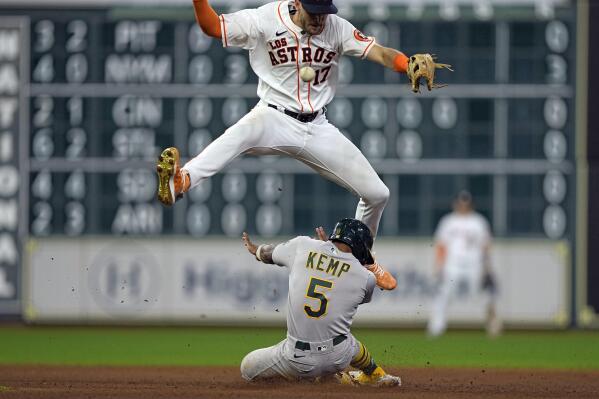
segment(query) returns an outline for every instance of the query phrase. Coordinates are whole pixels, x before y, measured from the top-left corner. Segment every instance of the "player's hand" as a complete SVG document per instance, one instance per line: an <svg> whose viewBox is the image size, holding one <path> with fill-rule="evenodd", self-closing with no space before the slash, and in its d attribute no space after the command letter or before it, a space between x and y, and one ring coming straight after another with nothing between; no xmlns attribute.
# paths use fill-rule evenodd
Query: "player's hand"
<svg viewBox="0 0 599 399"><path fill-rule="evenodd" d="M376 278L376 283L378 287L384 290L392 290L396 288L397 282L395 278L386 270L379 264L375 262L375 263L366 266L366 268L374 274Z"/></svg>
<svg viewBox="0 0 599 399"><path fill-rule="evenodd" d="M247 232L243 232L242 235L242 240L244 244L244 245L252 255L256 256L257 247L250 239L250 238Z"/></svg>
<svg viewBox="0 0 599 399"><path fill-rule="evenodd" d="M315 227L316 239L318 239L324 241L328 241L328 237L323 227L321 226L316 228Z"/></svg>

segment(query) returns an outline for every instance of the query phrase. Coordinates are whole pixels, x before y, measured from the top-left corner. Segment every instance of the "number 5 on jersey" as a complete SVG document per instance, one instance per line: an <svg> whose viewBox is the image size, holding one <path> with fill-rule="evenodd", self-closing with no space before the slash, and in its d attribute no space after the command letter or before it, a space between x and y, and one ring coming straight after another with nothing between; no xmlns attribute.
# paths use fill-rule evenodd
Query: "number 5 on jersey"
<svg viewBox="0 0 599 399"><path fill-rule="evenodd" d="M316 299L320 301L320 307L316 310L307 304L304 306L304 310L308 317L319 318L326 314L328 304L328 300L325 295L321 292L317 292L316 290L318 287L322 287L327 290L332 288L333 282L312 277L309 283L306 295L307 298L311 298Z"/></svg>

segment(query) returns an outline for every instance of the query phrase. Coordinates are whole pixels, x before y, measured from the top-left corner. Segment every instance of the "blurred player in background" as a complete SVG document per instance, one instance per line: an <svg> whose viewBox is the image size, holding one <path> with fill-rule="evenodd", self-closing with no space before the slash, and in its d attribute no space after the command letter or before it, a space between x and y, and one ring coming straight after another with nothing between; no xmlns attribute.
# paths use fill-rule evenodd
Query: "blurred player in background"
<svg viewBox="0 0 599 399"><path fill-rule="evenodd" d="M166 148L160 156L157 166L159 180L158 199L166 205L171 205L188 190L221 170L231 161L242 154L265 155L285 155L303 162L324 177L340 185L359 197L355 217L365 223L376 237L383 210L389 198L389 190L360 150L326 119L326 107L335 95L339 74L339 58L344 55L367 59L397 72L407 73L414 92L419 90L420 77L425 79L429 90L438 86L433 83L435 68L450 68L444 64L436 64L430 54L415 54L409 58L401 52L375 43L375 38L366 36L346 20L336 15L337 9L331 0L295 0L270 2L256 9L246 9L229 14L217 15L207 0L193 0L197 22L206 35L219 39L225 47L241 47L249 51L250 66L259 78L257 95L261 99L251 111L211 143L198 155L180 168L178 148Z"/></svg>
<svg viewBox="0 0 599 399"><path fill-rule="evenodd" d="M434 337L440 336L445 332L447 325L447 307L451 296L458 293L464 294L463 289L470 295L478 293L482 288L488 295L488 300L486 318L486 326L487 332L491 337L500 334L501 324L496 311L497 290L491 268L490 253L492 238L488 222L482 215L474 211L471 193L462 190L454 200L452 212L441 219L435 233L435 273L439 283L438 290L434 299L427 330L429 336Z"/></svg>
<svg viewBox="0 0 599 399"><path fill-rule="evenodd" d="M373 261L371 251L373 239L369 228L357 219L343 219L336 224L332 234L326 241L321 240L322 229L317 230L318 239L302 236L278 245L254 245L246 232L242 238L247 249L259 261L284 267L289 270L289 286L287 316L287 338L273 346L256 350L246 355L241 364L241 373L243 378L250 381L268 378L281 377L290 380L336 376L342 384L382 386L400 386L400 378L388 374L376 363L367 349L350 332L352 321L359 305L370 302L376 283L376 276L365 267ZM344 372L350 365L360 370Z"/></svg>

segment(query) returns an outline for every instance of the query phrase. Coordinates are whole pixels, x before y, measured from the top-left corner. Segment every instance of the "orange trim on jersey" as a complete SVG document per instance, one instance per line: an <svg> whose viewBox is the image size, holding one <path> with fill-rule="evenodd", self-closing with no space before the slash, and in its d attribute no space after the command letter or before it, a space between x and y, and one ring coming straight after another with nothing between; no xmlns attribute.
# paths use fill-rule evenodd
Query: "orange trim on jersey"
<svg viewBox="0 0 599 399"><path fill-rule="evenodd" d="M285 22L281 14L280 10L281 6L284 2L280 2L277 11L278 11L278 15L281 21L285 26L294 36L296 40L297 46L296 63L297 85L297 99L301 109L300 112L303 112L303 105L301 101L300 94L300 90L299 59L300 55L301 57L300 50L300 42L296 34Z"/></svg>
<svg viewBox="0 0 599 399"><path fill-rule="evenodd" d="M363 53L362 52L361 59L362 57L363 59L366 54L368 50L375 41L374 38L366 48Z"/></svg>
<svg viewBox="0 0 599 399"><path fill-rule="evenodd" d="M310 106L312 113L314 112L314 109L311 103L310 97L311 91L311 81L308 82L308 102ZM308 39L308 46L311 50L310 42L311 38L311 35ZM312 64L312 58L310 61L310 67Z"/></svg>
<svg viewBox="0 0 599 399"><path fill-rule="evenodd" d="M227 35L226 28L226 24L224 18L224 17L221 13L220 18L222 22L223 32L224 43L225 47L228 47Z"/></svg>

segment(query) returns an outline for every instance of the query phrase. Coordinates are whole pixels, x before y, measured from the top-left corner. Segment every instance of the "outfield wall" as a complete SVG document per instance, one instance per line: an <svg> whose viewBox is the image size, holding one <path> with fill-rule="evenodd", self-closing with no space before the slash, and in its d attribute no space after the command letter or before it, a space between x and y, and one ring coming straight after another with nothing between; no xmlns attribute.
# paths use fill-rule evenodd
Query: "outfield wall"
<svg viewBox="0 0 599 399"><path fill-rule="evenodd" d="M240 240L142 239L68 239L50 238L31 241L27 247L23 284L24 316L29 322L170 323L221 324L284 324L287 291L287 269L259 263L247 253ZM515 326L535 326L562 327L569 323L570 271L568 248L564 243L546 240L519 240L497 243L493 250L493 262L500 288L499 310L505 322ZM358 312L356 325L392 325L423 324L427 319L435 286L433 275L433 249L428 240L393 240L379 239L376 244L376 258L398 277L398 287L392 292L377 291L372 303L362 306ZM485 298L482 293L456 297L449 308L450 319L459 323L473 324L483 320Z"/></svg>

